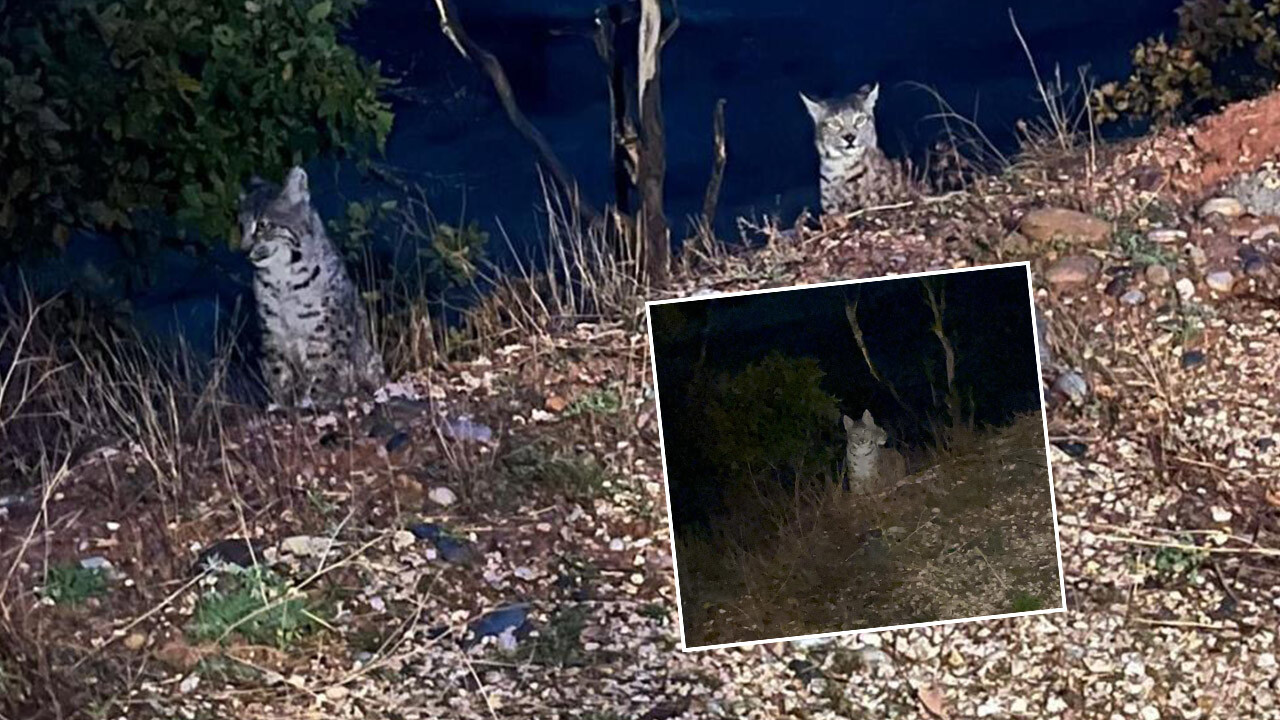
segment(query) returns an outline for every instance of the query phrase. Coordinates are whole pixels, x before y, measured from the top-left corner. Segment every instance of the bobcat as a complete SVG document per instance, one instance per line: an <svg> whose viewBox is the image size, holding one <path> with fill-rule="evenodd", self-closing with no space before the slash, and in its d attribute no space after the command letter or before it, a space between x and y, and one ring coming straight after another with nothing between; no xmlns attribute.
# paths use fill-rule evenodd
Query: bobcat
<svg viewBox="0 0 1280 720"><path fill-rule="evenodd" d="M239 216L243 245L254 268L253 288L263 335L262 368L271 398L276 404L308 406L316 402L331 403L362 389L371 392L386 382L381 358L371 341L366 311L339 253L326 234L320 216L311 205L306 172L296 166L289 171L282 187L256 179L242 198Z"/></svg>
<svg viewBox="0 0 1280 720"><path fill-rule="evenodd" d="M819 157L821 208L825 214L846 213L897 199L906 189L905 174L900 166L887 158L878 147L874 116L879 89L878 85L865 86L848 98L836 100L813 100L801 92L800 96L815 124L815 143Z"/></svg>
<svg viewBox="0 0 1280 720"><path fill-rule="evenodd" d="M859 423L846 415L841 417L846 432L845 475L849 489L862 492L870 492L891 487L907 475L904 457L896 450L884 447L888 437L884 429L876 425L870 411L865 410Z"/></svg>

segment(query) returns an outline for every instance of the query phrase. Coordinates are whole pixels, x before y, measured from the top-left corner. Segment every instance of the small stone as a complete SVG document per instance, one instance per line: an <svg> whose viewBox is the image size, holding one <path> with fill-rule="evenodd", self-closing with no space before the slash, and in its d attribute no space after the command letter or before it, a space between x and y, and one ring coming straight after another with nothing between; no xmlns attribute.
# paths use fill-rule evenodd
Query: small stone
<svg viewBox="0 0 1280 720"><path fill-rule="evenodd" d="M135 651L139 650L145 645L147 638L146 634L139 632L134 632L125 637L122 643L128 650Z"/></svg>
<svg viewBox="0 0 1280 720"><path fill-rule="evenodd" d="M334 685L325 689L324 693L325 697L331 700L341 700L345 698L349 695L349 690L345 686L339 685Z"/></svg>
<svg viewBox="0 0 1280 720"><path fill-rule="evenodd" d="M1176 282L1175 286L1179 296L1184 300L1188 300L1195 295L1195 287L1193 282L1187 278L1181 278Z"/></svg>
<svg viewBox="0 0 1280 720"><path fill-rule="evenodd" d="M1205 251L1200 247L1189 243L1184 250L1192 266L1198 268L1203 267L1207 262L1207 257Z"/></svg>
<svg viewBox="0 0 1280 720"><path fill-rule="evenodd" d="M1126 292L1120 296L1119 301L1125 305L1134 306L1142 304L1146 299L1146 294L1140 290L1134 289Z"/></svg>
<svg viewBox="0 0 1280 720"><path fill-rule="evenodd" d="M1229 294L1234 286L1235 279L1231 272L1227 270L1216 270L1205 275L1205 284L1212 290L1221 294Z"/></svg>
<svg viewBox="0 0 1280 720"><path fill-rule="evenodd" d="M1184 241L1189 236L1185 230L1169 228L1158 228L1149 231L1146 236L1149 242L1160 244L1169 244L1178 243Z"/></svg>
<svg viewBox="0 0 1280 720"><path fill-rule="evenodd" d="M1227 523L1232 517L1232 512L1229 510L1220 506L1214 506L1210 507L1211 516L1215 523Z"/></svg>
<svg viewBox="0 0 1280 720"><path fill-rule="evenodd" d="M1199 350L1189 350L1183 353L1180 363L1183 369L1190 369L1205 363L1205 354Z"/></svg>
<svg viewBox="0 0 1280 720"><path fill-rule="evenodd" d="M1142 708L1141 713L1142 720L1160 720L1161 715L1158 709L1151 705L1149 705Z"/></svg>
<svg viewBox="0 0 1280 720"><path fill-rule="evenodd" d="M80 560L80 567L86 570L107 571L111 569L112 565L109 560L101 556L91 556Z"/></svg>
<svg viewBox="0 0 1280 720"><path fill-rule="evenodd" d="M1067 372L1057 378L1053 383L1052 390L1057 393L1067 398L1074 404L1081 404L1087 398L1089 390L1087 381L1079 374L1075 372Z"/></svg>
<svg viewBox="0 0 1280 720"><path fill-rule="evenodd" d="M555 413L561 412L568 406L568 402L564 397L552 395L545 400L544 406L547 411Z"/></svg>
<svg viewBox="0 0 1280 720"><path fill-rule="evenodd" d="M1047 244L1056 240L1093 245L1102 245L1107 243L1111 236L1112 228L1110 223L1092 215L1074 210L1050 207L1032 209L1021 220L1019 230L1025 237L1037 244Z"/></svg>
<svg viewBox="0 0 1280 720"><path fill-rule="evenodd" d="M1101 264L1099 260L1091 256L1068 256L1055 261L1048 269L1045 274L1046 280L1050 285L1061 286L1085 283L1090 281L1095 274L1099 271Z"/></svg>
<svg viewBox="0 0 1280 720"><path fill-rule="evenodd" d="M1198 211L1198 215L1203 218L1216 214L1228 218L1235 218L1245 213L1245 209L1241 202L1235 198L1229 197L1216 197L1208 200L1201 205Z"/></svg>
<svg viewBox="0 0 1280 720"><path fill-rule="evenodd" d="M446 507L454 504L457 500L456 494L451 489L441 486L430 489L428 495L428 499L437 504Z"/></svg>
<svg viewBox="0 0 1280 720"><path fill-rule="evenodd" d="M1162 287L1168 285L1171 280L1171 275L1170 271L1166 266L1159 264L1155 264L1146 267L1144 274L1147 282L1155 287Z"/></svg>
<svg viewBox="0 0 1280 720"><path fill-rule="evenodd" d="M1252 277L1259 277L1265 274L1267 269L1267 261L1261 257L1253 257L1248 259L1244 263L1243 268L1245 275Z"/></svg>
<svg viewBox="0 0 1280 720"><path fill-rule="evenodd" d="M1274 654L1270 653L1263 653L1259 655L1257 663L1258 667L1262 669L1269 669L1277 667L1277 660Z"/></svg>

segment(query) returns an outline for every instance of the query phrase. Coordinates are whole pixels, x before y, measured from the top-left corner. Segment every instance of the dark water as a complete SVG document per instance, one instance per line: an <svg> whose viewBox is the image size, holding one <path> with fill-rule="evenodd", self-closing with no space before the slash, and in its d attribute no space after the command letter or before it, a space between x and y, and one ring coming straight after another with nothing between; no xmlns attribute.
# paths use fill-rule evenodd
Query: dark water
<svg viewBox="0 0 1280 720"><path fill-rule="evenodd" d="M937 109L933 99L906 84L914 81L934 87L962 113L975 117L994 142L1007 150L1013 146L1013 122L1041 112L1029 67L1008 20L1008 0L869 2L804 0L782 3L759 0L681 1L682 24L663 56L663 84L668 144L667 204L677 236L700 205L711 164L711 114L716 99L725 97L729 159L720 207L719 230L732 236L734 216L778 215L784 222L817 203L816 166L809 120L796 94L844 94L869 81L882 83L878 123L882 145L895 156L918 154L940 126L926 117ZM539 244L541 193L534 155L501 113L487 79L443 38L430 1L372 0L349 33L352 44L399 80L395 104L398 115L384 160L424 187L441 221L477 220L494 235L496 255L504 255L503 230L520 255ZM459 3L470 34L502 59L520 103L576 176L585 195L599 206L611 199L606 84L590 37L595 1L488 0ZM106 293L128 294L141 324L164 335L180 329L198 345L212 336L211 329L236 303L248 302L244 263L226 252L216 255L218 272L180 255L166 255L154 265L159 284L137 292L120 287L111 265L122 258L108 241L80 237L64 262L23 268L43 289L60 287L89 263L104 270ZM1011 7L1044 74L1058 65L1068 79L1086 63L1103 80L1126 72L1129 49L1142 38L1173 26L1175 0L1049 2L1018 0ZM320 161L311 166L313 195L329 218L347 201L387 190L345 169ZM0 284L14 286L14 268L7 268Z"/></svg>

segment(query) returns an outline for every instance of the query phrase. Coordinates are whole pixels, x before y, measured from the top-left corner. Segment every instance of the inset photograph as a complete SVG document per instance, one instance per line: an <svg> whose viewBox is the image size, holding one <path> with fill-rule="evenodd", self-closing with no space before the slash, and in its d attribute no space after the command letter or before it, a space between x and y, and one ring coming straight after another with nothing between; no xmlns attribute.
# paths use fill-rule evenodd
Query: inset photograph
<svg viewBox="0 0 1280 720"><path fill-rule="evenodd" d="M1065 608L1028 264L1018 264L648 303L684 650L921 624L1059 611Z"/></svg>

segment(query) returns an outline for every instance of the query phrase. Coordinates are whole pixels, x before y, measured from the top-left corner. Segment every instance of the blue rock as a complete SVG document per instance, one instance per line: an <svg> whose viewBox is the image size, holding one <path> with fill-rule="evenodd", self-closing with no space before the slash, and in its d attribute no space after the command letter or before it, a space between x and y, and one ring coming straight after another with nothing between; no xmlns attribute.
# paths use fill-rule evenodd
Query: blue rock
<svg viewBox="0 0 1280 720"><path fill-rule="evenodd" d="M417 539L436 540L443 532L441 527L434 523L416 523L407 529L414 534Z"/></svg>
<svg viewBox="0 0 1280 720"><path fill-rule="evenodd" d="M527 620L530 603L518 603L503 607L486 614L469 624L469 629L474 635L474 643L488 636L498 636L510 629L516 630L517 634L522 634L527 631Z"/></svg>
<svg viewBox="0 0 1280 720"><path fill-rule="evenodd" d="M394 433L387 441L385 446L388 453L393 453L407 446L411 437L408 432L401 430Z"/></svg>

